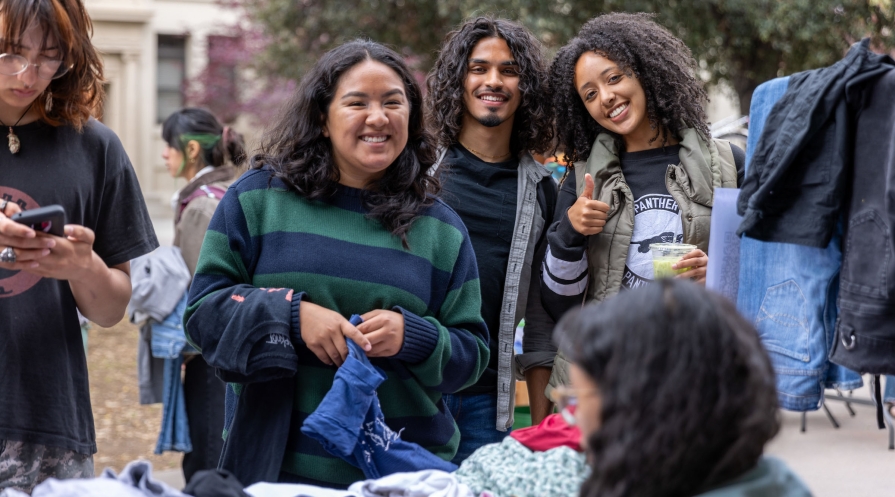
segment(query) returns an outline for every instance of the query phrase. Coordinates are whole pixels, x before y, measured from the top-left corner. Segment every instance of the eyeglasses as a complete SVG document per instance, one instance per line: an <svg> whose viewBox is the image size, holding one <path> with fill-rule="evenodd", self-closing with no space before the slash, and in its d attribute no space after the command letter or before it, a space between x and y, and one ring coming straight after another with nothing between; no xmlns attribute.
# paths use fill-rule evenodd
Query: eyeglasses
<svg viewBox="0 0 895 497"><path fill-rule="evenodd" d="M576 419L574 414L577 407L579 398L595 395L596 391L575 389L562 385L554 388L551 393L551 399L556 405L564 421L568 424L572 426L576 425Z"/></svg>
<svg viewBox="0 0 895 497"><path fill-rule="evenodd" d="M0 55L0 74L8 76L15 76L25 72L28 68L32 66L36 68L38 77L45 80L52 80L60 78L70 70L71 66L63 65L63 60L49 59L43 58L41 63L35 63L31 62L26 58L20 55L4 53Z"/></svg>

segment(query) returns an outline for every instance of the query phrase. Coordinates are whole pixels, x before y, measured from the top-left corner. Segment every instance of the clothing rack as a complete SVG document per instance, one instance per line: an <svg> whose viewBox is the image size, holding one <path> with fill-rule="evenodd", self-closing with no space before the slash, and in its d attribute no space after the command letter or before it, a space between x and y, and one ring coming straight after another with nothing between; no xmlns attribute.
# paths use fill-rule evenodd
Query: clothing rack
<svg viewBox="0 0 895 497"><path fill-rule="evenodd" d="M831 400L843 402L850 416L854 417L856 413L851 406L853 404L877 407L877 402L872 399L853 398L853 391L848 391L847 398L839 389L835 389L836 395L825 395L822 409L835 429L840 429L840 424L826 405L826 400ZM888 431L888 449L895 452L895 420L889 410L883 406L883 415ZM802 411L800 432L805 433L807 429L807 413Z"/></svg>

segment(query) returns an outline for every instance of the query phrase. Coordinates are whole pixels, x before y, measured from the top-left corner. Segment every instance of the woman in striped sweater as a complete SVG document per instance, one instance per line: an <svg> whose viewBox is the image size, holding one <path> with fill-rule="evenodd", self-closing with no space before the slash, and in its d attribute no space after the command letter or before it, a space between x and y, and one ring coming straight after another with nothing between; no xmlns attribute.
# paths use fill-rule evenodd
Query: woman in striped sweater
<svg viewBox="0 0 895 497"><path fill-rule="evenodd" d="M474 384L488 364L488 334L480 314L481 301L476 262L465 227L452 210L434 197L440 185L429 173L435 158L423 125L420 89L398 53L370 41L353 41L326 53L304 78L277 126L267 135L262 152L252 159L253 169L232 185L213 217L203 245L184 320L189 338L230 385L223 465L247 484L257 481L283 481L342 487L364 477L360 470L327 453L319 443L298 430L329 389L338 366L347 358L347 340L355 341L388 377L378 390L386 423L405 440L416 443L449 461L457 450L460 433L440 397ZM365 322L355 327L346 318L359 313Z"/></svg>

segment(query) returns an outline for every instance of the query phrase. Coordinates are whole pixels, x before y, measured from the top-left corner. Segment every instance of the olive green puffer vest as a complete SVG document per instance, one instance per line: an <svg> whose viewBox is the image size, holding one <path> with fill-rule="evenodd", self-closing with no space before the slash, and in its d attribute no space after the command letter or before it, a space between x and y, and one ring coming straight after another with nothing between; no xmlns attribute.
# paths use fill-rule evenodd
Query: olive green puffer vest
<svg viewBox="0 0 895 497"><path fill-rule="evenodd" d="M576 185L578 196L582 194L585 184L584 175L590 173L594 180L594 198L611 206L602 233L588 237L588 284L585 302L602 301L620 290L634 226L634 198L623 177L616 144L612 136L604 133L597 136L587 161L575 163ZM684 129L682 133L680 164L668 164L665 177L667 189L679 206L683 225L684 243L693 244L708 254L711 213L715 188L737 188L737 170L729 142L716 139L707 142L695 129ZM560 352L556 357L546 393L550 397L552 388L568 382L568 361Z"/></svg>
<svg viewBox="0 0 895 497"><path fill-rule="evenodd" d="M606 224L600 234L589 237L587 250L589 267L587 301L601 301L620 290L634 226L634 198L623 177L616 144L612 136L604 133L597 137L587 161L575 164L577 193L581 194L584 188L584 174L590 173L595 181L594 198L610 205ZM715 187L736 188L737 170L729 143L723 140L705 141L695 129L684 129L682 133L680 164L668 164L665 178L668 191L679 205L683 225L684 243L695 245L707 253L709 237L711 213Z"/></svg>

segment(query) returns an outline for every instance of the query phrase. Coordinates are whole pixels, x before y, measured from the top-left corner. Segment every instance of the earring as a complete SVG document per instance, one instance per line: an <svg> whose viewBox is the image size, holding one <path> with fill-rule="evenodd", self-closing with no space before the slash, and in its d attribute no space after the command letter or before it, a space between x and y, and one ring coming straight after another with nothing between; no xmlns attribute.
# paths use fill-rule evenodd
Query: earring
<svg viewBox="0 0 895 497"><path fill-rule="evenodd" d="M52 111L53 105L53 101L52 92L48 90L45 105L45 109L46 113L50 113Z"/></svg>

